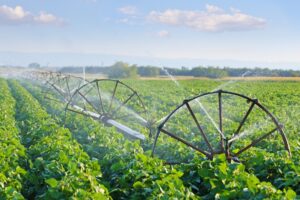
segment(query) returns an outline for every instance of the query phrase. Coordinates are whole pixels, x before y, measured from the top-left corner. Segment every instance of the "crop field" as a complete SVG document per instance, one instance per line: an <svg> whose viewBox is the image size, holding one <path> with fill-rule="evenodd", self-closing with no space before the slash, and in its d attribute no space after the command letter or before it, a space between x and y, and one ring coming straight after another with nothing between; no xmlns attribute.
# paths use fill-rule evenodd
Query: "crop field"
<svg viewBox="0 0 300 200"><path fill-rule="evenodd" d="M300 199L300 100L300 83L296 80L250 80L212 80L208 79L172 80L122 80L123 85L119 84L95 82L96 86L83 87L78 85L74 94L65 99L61 99L60 93L40 82L24 79L0 79L0 170L0 199ZM111 118L143 134L144 139L137 139L124 134L113 125L108 125L90 116L91 110L100 114L104 113ZM220 116L220 92L197 98L192 100L194 96L213 91L229 91L250 97L251 101L226 93L222 93L222 112ZM265 137L263 136L274 128L274 120L256 104L258 102L265 107L279 123L276 129ZM146 119L148 124L144 126L137 122L142 119ZM81 107L84 111L71 112L77 106ZM228 146L231 156L221 151ZM184 141L188 141L189 146L174 137L170 137L172 134ZM225 144L220 144L220 136L224 135ZM242 124L243 118L250 108L250 113ZM169 119L165 117L178 108ZM101 96L95 89L101 87ZM251 146L259 137L263 139ZM284 138L288 138L288 149ZM109 100L116 98L121 102ZM207 138L202 135L203 130ZM118 84L120 89L116 92Z"/></svg>

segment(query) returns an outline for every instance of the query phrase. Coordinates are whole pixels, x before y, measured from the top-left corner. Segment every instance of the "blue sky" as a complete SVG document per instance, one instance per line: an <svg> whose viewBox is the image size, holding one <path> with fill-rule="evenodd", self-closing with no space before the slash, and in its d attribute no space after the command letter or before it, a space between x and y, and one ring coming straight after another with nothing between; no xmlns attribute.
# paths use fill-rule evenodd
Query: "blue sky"
<svg viewBox="0 0 300 200"><path fill-rule="evenodd" d="M275 0L247 0L241 1L225 0L221 1L179 0L142 0L138 1L118 0L66 0L62 1L56 0L0 0L0 64L23 65L36 61L44 65L56 66L65 65L108 65L118 60L123 60L130 63L160 65L165 65L173 67L203 65L212 65L241 67L245 66L250 67L258 66L263 67L300 69L300 15L299 11L300 1L290 0L283 1Z"/></svg>

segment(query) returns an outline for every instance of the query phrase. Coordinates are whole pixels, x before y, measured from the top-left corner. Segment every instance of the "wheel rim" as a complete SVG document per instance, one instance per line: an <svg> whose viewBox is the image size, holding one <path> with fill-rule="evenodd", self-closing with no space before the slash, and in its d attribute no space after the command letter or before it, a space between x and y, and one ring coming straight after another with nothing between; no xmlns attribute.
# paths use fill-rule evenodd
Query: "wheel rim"
<svg viewBox="0 0 300 200"><path fill-rule="evenodd" d="M112 119L121 123L125 124L138 130L144 128L148 126L148 114L145 107L143 102L137 92L129 86L122 82L118 80L106 79L97 79L79 87L74 93L67 104L66 111L69 111L84 115L88 115L92 116L96 114L100 116L99 118L105 119ZM77 107L81 108L82 110L78 109Z"/></svg>
<svg viewBox="0 0 300 200"><path fill-rule="evenodd" d="M174 142L178 142L187 146L211 159L218 154L225 154L228 160L235 158L250 148L257 145L270 136L275 132L279 132L284 147L291 156L288 140L280 124L270 111L256 100L244 95L227 91L219 90L217 91L205 93L186 100L168 115L162 123L158 126L158 130L155 139L152 151L153 156L157 150L158 140L162 132L164 136L172 138ZM244 105L243 112L240 111L236 112L240 119L235 119L238 117L232 117L234 111L228 109L230 104L234 105L234 101L240 100L236 103L236 107ZM263 127L260 125L256 127L251 125L255 120L265 122L267 119L268 124ZM230 124L235 124L234 130L226 130L226 126ZM211 134L212 128L216 129L217 134ZM209 104L215 104L211 108L207 109ZM225 103L231 98L233 103ZM196 112L196 106L200 107L199 112ZM177 124L186 124L182 127ZM226 119L225 115L231 116L231 120L229 116ZM183 123L188 118L191 120ZM250 130L255 133L249 134ZM166 159L171 163L174 161ZM200 115L208 115L205 117ZM248 142L243 142L243 139ZM158 157L161 152L158 152ZM207 125L209 121L211 124ZM202 108L205 112L201 111ZM235 122L229 122L230 120Z"/></svg>

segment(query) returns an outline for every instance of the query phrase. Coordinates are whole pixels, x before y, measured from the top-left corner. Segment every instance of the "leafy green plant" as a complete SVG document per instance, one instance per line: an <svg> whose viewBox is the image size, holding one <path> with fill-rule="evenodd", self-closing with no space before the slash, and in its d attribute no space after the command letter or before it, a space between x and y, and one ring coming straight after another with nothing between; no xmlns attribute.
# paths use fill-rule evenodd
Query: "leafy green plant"
<svg viewBox="0 0 300 200"><path fill-rule="evenodd" d="M30 159L29 165L27 171L26 181L23 185L23 193L26 198L47 199L65 199L69 198L82 199L110 199L106 187L100 183L102 174L100 167L97 161L93 160L82 150L80 145L73 139L69 130L59 126L55 122L40 105L20 84L15 81L10 81L9 84L12 90L13 95L17 102L17 111L16 118L21 131L21 138L23 143L27 148L27 154Z"/></svg>
<svg viewBox="0 0 300 200"><path fill-rule="evenodd" d="M291 189L289 189L282 191L278 189L268 182L262 182L253 174L248 173L245 169L245 165L238 163L228 163L224 155L220 155L211 161L204 158L200 159L194 159L190 164L182 165L178 168L187 173L184 174L184 179L189 181L189 183L193 189L199 193L204 199L276 199L292 199L296 198L296 193Z"/></svg>
<svg viewBox="0 0 300 200"><path fill-rule="evenodd" d="M8 85L4 79L0 79L0 143L0 199L25 199L21 193L22 187L22 183L27 172L23 167L27 159L26 154L26 150L20 141L19 136L19 132L17 128L14 116L15 114L15 105L16 103L10 93Z"/></svg>
<svg viewBox="0 0 300 200"><path fill-rule="evenodd" d="M282 146L278 137L271 137L257 146L239 156L243 163L228 163L222 156L211 161L195 153L194 159L190 163L173 166L165 166L162 160L151 158L147 152L152 146L151 139L144 142L133 142L110 127L106 127L91 119L75 114L67 114L66 126L72 131L72 135L82 146L85 151L99 162L103 173L103 182L109 190L112 197L117 199L140 198L153 198L157 196L164 198L179 197L183 194L191 198L218 199L295 199L299 198L299 158L300 146L298 135L300 128L296 119L300 117L299 113L289 107L299 105L299 83L293 81L288 83L257 81L258 82L240 81L237 88L233 85L228 85L229 89L263 100L263 104L267 106L285 125L285 131L289 138L293 156L291 160L284 151L278 151ZM154 118L158 118L167 114L186 97L190 95L190 91L185 91L183 87L195 92L203 92L212 90L219 84L225 83L221 81L202 80L180 81L181 88L168 81L139 81L125 80L129 85L133 85L143 97L144 103L148 109L154 108L152 112ZM23 83L60 124L64 118L64 105L46 100L42 96L40 87L33 86L28 83ZM177 158L177 153L184 157L189 155L181 145L176 145L177 149L170 149L174 152L168 158ZM171 147L168 140L161 139L161 150ZM181 130L186 131L186 121L177 121ZM251 113L254 115L248 120L255 123L255 117L260 113Z"/></svg>

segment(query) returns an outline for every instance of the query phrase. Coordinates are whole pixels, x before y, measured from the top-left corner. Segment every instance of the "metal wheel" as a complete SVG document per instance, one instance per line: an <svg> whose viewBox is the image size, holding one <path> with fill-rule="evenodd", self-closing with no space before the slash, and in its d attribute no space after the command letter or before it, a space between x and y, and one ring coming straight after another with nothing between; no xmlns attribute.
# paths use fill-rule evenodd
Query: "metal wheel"
<svg viewBox="0 0 300 200"><path fill-rule="evenodd" d="M132 128L139 131L143 129L148 126L148 118L147 114L146 109L140 97L137 92L130 87L124 83L118 80L104 79L97 79L86 84L78 88L74 93L70 99L66 107L66 111L70 111L99 120L106 124L114 126L115 121L120 126L116 126L120 131L124 133L124 131L120 127L124 125L124 127L130 129ZM136 137L144 138L142 135ZM134 131L138 134L140 132Z"/></svg>
<svg viewBox="0 0 300 200"><path fill-rule="evenodd" d="M238 156L253 146L257 146L274 152L280 148L280 144L273 142L271 146L266 139L272 137L276 141L281 141L285 149L291 155L288 141L286 136L283 131L282 127L277 120L257 99L253 99L244 95L227 91L219 90L217 91L205 93L186 100L166 117L164 121L159 125L156 137L153 146L152 155L156 154L170 163L183 162L193 157L187 153L187 149L192 149L204 155L211 160L216 154L225 154L228 161L237 160ZM161 146L159 143L160 140L169 141L168 145ZM276 132L280 134L272 134Z"/></svg>
<svg viewBox="0 0 300 200"><path fill-rule="evenodd" d="M77 77L69 75L65 75L58 73L50 73L48 79L45 84L47 89L44 91L44 95L46 99L60 102L63 102L68 103L75 91L83 85L89 82L80 77Z"/></svg>

